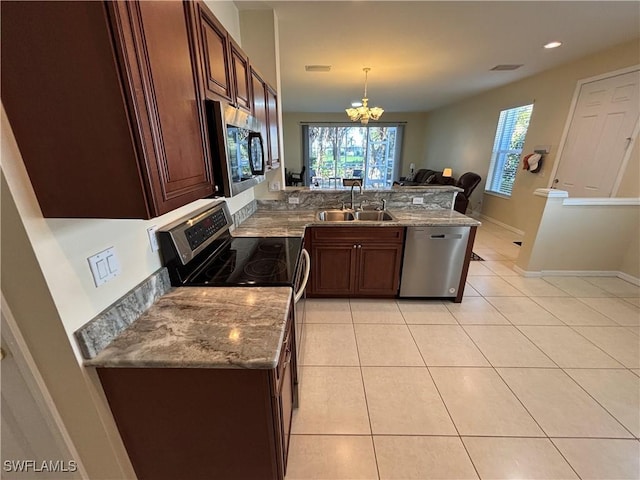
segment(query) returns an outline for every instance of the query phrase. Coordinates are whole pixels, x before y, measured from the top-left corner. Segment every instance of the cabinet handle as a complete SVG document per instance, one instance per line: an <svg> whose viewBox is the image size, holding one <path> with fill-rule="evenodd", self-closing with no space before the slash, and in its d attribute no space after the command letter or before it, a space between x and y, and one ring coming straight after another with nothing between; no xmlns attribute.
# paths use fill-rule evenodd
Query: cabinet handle
<svg viewBox="0 0 640 480"><path fill-rule="evenodd" d="M356 246L360 249L361 247L362 249L362 245L361 245Z"/></svg>
<svg viewBox="0 0 640 480"><path fill-rule="evenodd" d="M354 244L353 247L354 248L358 247Z"/></svg>

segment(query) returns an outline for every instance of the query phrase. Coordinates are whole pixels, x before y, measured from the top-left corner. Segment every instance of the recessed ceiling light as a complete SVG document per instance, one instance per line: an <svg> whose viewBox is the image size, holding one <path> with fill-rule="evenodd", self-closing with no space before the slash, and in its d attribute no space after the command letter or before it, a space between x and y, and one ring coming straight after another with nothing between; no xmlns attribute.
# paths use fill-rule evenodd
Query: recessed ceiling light
<svg viewBox="0 0 640 480"><path fill-rule="evenodd" d="M306 65L304 69L308 72L329 72L332 66L328 65Z"/></svg>
<svg viewBox="0 0 640 480"><path fill-rule="evenodd" d="M352 102L351 105L353 107L357 107L355 108L362 106L362 102Z"/></svg>
<svg viewBox="0 0 640 480"><path fill-rule="evenodd" d="M547 49L551 49L556 48L562 45L562 42L557 41L553 41L544 45L544 48Z"/></svg>

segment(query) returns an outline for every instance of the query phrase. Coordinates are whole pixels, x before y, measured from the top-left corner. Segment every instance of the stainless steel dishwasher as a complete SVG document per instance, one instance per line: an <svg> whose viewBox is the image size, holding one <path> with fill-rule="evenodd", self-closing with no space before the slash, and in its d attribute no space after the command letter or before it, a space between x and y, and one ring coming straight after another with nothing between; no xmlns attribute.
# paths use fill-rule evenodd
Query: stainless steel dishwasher
<svg viewBox="0 0 640 480"><path fill-rule="evenodd" d="M408 227L407 231L399 297L456 297L463 267L465 254L469 237L470 227Z"/></svg>

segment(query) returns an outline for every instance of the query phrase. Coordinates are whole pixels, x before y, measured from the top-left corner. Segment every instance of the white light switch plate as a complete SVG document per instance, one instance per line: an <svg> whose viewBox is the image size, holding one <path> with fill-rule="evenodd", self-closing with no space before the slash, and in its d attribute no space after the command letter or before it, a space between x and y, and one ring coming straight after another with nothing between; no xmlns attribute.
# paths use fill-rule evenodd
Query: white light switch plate
<svg viewBox="0 0 640 480"><path fill-rule="evenodd" d="M111 247L88 258L88 260L96 287L98 287L107 282L121 273L120 265L114 247Z"/></svg>
<svg viewBox="0 0 640 480"><path fill-rule="evenodd" d="M151 249L152 252L155 252L159 250L159 247L156 233L158 226L156 225L153 226L148 228L147 231Z"/></svg>
<svg viewBox="0 0 640 480"><path fill-rule="evenodd" d="M415 204L423 204L424 202L424 198L422 197L413 197L412 199L412 203Z"/></svg>
<svg viewBox="0 0 640 480"><path fill-rule="evenodd" d="M299 204L299 197L289 197L288 201L289 201L290 204Z"/></svg>
<svg viewBox="0 0 640 480"><path fill-rule="evenodd" d="M269 182L269 191L279 191L280 189L280 182L276 181L272 181L274 182Z"/></svg>

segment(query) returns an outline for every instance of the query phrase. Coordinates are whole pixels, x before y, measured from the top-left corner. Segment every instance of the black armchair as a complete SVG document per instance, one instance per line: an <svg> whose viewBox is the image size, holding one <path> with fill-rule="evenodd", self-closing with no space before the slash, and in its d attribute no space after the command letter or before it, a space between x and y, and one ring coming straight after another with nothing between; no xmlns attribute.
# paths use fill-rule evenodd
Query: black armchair
<svg viewBox="0 0 640 480"><path fill-rule="evenodd" d="M307 167L303 165L300 173L289 172L286 177L286 184L290 186L299 185L305 185L305 180L304 176L306 168Z"/></svg>
<svg viewBox="0 0 640 480"><path fill-rule="evenodd" d="M481 176L473 172L466 172L460 177L456 183L456 186L463 189L464 191L457 194L455 199L454 210L460 213L465 214L468 207L470 197L472 193L481 181Z"/></svg>

